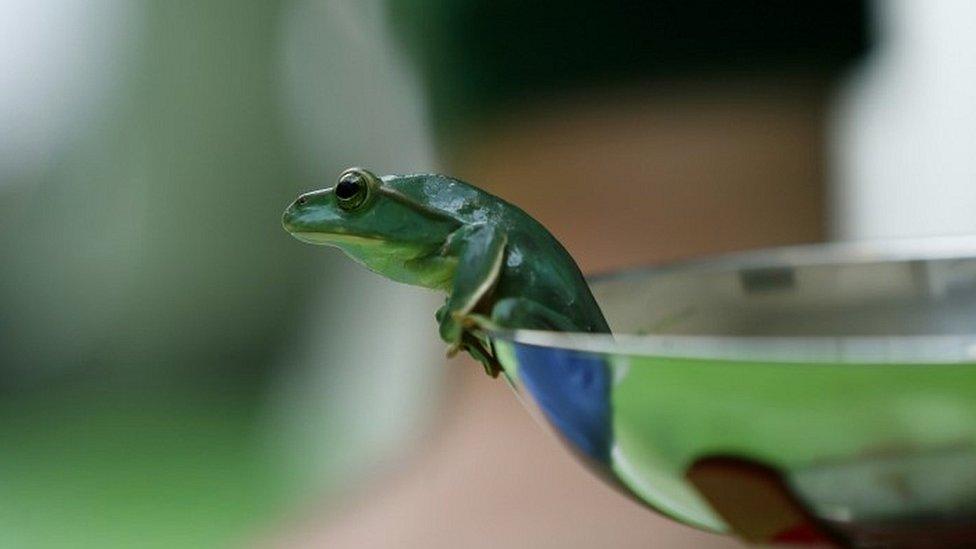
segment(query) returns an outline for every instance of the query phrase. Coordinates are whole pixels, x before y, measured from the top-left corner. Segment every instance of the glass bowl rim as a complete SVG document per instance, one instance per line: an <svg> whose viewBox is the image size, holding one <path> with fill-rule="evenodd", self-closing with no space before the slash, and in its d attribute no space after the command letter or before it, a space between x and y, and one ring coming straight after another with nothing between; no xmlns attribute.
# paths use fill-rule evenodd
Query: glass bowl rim
<svg viewBox="0 0 976 549"><path fill-rule="evenodd" d="M873 336L852 335L796 336L763 336L598 334L517 329L489 330L489 338L515 343L594 354L670 358L783 363L862 364L955 364L976 362L976 333ZM976 259L976 235L820 243L738 252L655 265L634 267L600 274L587 279L592 284L639 278L650 278L695 273L810 266L919 262L960 259Z"/></svg>

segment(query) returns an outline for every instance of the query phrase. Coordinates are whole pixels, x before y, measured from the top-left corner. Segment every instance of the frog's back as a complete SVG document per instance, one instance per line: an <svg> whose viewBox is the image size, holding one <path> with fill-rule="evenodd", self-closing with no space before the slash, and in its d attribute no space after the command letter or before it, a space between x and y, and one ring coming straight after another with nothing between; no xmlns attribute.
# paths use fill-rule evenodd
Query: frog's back
<svg viewBox="0 0 976 549"><path fill-rule="evenodd" d="M508 238L505 261L500 279L493 295L495 301L508 297L524 297L539 302L571 319L582 332L609 332L609 328L578 267L572 257L551 233L540 223L516 206L479 188L456 179L436 174L385 177L384 182L412 199L452 216L464 224L488 223L505 232Z"/></svg>
<svg viewBox="0 0 976 549"><path fill-rule="evenodd" d="M557 239L540 223L517 207L506 203L511 210L507 214L515 221L506 226L509 238L502 279L497 290L499 297L527 297L539 302L573 320L581 332L610 332L609 327L580 270L572 257Z"/></svg>

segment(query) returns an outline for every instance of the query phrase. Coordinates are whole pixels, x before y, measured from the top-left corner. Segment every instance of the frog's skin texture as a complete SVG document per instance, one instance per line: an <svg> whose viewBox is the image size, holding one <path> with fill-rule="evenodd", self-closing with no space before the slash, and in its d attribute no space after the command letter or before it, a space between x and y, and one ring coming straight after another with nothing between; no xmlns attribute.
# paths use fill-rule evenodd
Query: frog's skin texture
<svg viewBox="0 0 976 549"><path fill-rule="evenodd" d="M376 176L365 169L351 168L341 174L336 186L303 194L285 210L281 223L288 232L303 242L337 247L362 265L395 281L447 292L446 302L436 313L441 337L450 344L449 355L464 349L481 362L494 378L500 371L484 329L535 329L587 332L610 332L608 326L577 265L558 241L539 223L517 207L462 181L438 174Z"/></svg>

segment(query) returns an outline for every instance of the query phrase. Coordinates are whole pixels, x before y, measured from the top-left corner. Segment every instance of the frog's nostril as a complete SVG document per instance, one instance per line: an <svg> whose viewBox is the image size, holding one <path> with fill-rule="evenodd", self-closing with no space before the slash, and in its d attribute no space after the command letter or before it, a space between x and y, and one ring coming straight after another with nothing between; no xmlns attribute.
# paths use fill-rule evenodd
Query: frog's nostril
<svg viewBox="0 0 976 549"><path fill-rule="evenodd" d="M307 201L307 198L304 196L302 196L298 198L296 202L299 205L305 205Z"/></svg>

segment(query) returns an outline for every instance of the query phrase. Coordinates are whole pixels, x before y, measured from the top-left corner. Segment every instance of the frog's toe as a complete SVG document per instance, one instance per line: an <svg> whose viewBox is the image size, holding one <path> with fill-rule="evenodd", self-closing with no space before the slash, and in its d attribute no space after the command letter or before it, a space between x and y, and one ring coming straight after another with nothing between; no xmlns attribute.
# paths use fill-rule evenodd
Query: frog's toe
<svg viewBox="0 0 976 549"><path fill-rule="evenodd" d="M447 303L436 310L435 314L435 318L438 323L443 323L445 319L449 313L449 309Z"/></svg>
<svg viewBox="0 0 976 549"><path fill-rule="evenodd" d="M497 325L490 319L483 315L470 313L460 317L458 321L463 328L468 330L472 329L476 329L485 331L490 330L497 329Z"/></svg>
<svg viewBox="0 0 976 549"><path fill-rule="evenodd" d="M456 355L462 350L463 350L463 346L460 341L452 344L448 346L446 353L446 358L452 358Z"/></svg>
<svg viewBox="0 0 976 549"><path fill-rule="evenodd" d="M462 338L462 334L463 330L461 326L458 322L453 321L453 316L441 322L439 328L439 333L442 340L450 344L455 345L459 344Z"/></svg>

